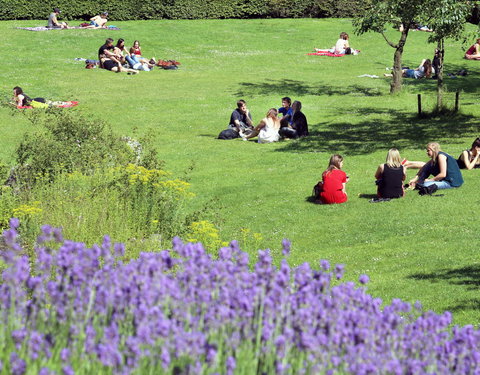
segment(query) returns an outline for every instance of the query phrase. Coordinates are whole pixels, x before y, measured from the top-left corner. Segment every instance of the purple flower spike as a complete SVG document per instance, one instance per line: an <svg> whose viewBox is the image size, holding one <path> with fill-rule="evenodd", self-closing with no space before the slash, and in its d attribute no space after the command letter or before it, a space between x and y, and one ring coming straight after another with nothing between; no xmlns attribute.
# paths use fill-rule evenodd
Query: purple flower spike
<svg viewBox="0 0 480 375"><path fill-rule="evenodd" d="M366 274L361 274L359 278L359 282L364 285L368 283L370 279L369 278Z"/></svg>
<svg viewBox="0 0 480 375"><path fill-rule="evenodd" d="M11 218L10 221L10 227L11 229L15 229L16 230L20 226L20 222L18 218Z"/></svg>
<svg viewBox="0 0 480 375"><path fill-rule="evenodd" d="M38 375L50 375L51 373L49 369L45 367L44 367L39 371Z"/></svg>
<svg viewBox="0 0 480 375"><path fill-rule="evenodd" d="M236 367L236 361L234 357L230 356L227 358L226 365L227 371L227 375L231 375L233 374Z"/></svg>
<svg viewBox="0 0 480 375"><path fill-rule="evenodd" d="M328 260L321 260L320 265L321 263L321 267L324 271L328 271L330 268L330 264Z"/></svg>
<svg viewBox="0 0 480 375"><path fill-rule="evenodd" d="M68 362L70 356L70 352L68 348L63 348L60 353L60 357L63 362Z"/></svg>
<svg viewBox="0 0 480 375"><path fill-rule="evenodd" d="M282 240L282 244L283 250L282 248L282 253L284 256L288 256L290 254L291 248L291 243L288 239L284 239Z"/></svg>
<svg viewBox="0 0 480 375"><path fill-rule="evenodd" d="M67 366L69 365L62 367L62 371L63 375L75 375L75 373L71 366Z"/></svg>
<svg viewBox="0 0 480 375"><path fill-rule="evenodd" d="M10 357L10 366L12 375L24 375L26 371L26 362L17 355L17 353L13 352Z"/></svg>
<svg viewBox="0 0 480 375"><path fill-rule="evenodd" d="M344 271L344 265L342 264L337 264L335 267L335 273L337 280L341 279L343 277Z"/></svg>

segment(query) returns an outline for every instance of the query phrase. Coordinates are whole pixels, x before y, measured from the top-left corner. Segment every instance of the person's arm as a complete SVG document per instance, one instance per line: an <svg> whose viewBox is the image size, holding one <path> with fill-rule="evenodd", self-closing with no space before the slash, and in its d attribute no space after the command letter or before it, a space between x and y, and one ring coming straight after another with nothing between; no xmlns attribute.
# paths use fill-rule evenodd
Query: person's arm
<svg viewBox="0 0 480 375"><path fill-rule="evenodd" d="M443 180L446 176L447 168L447 159L445 155L438 155L438 159L437 157L440 173L435 176L431 179L427 179L424 181L439 181Z"/></svg>
<svg viewBox="0 0 480 375"><path fill-rule="evenodd" d="M478 152L477 154L471 162L467 151L463 151L461 158L463 160L467 170L470 170L474 168L478 161L480 155Z"/></svg>
<svg viewBox="0 0 480 375"><path fill-rule="evenodd" d="M249 110L247 108L246 115L246 124L250 126L253 126L251 115Z"/></svg>
<svg viewBox="0 0 480 375"><path fill-rule="evenodd" d="M262 119L259 124L255 127L255 130L258 131L265 127L266 125L266 124Z"/></svg>
<svg viewBox="0 0 480 375"><path fill-rule="evenodd" d="M406 166L402 166L403 170L403 174L402 181L405 181L406 177L406 170L407 170Z"/></svg>
<svg viewBox="0 0 480 375"><path fill-rule="evenodd" d="M475 46L476 46L475 50L475 54L478 55L480 54L480 44L476 43Z"/></svg>
<svg viewBox="0 0 480 375"><path fill-rule="evenodd" d="M382 176L383 172L384 166L382 163L377 169L377 171L375 173L375 178L376 180L380 180Z"/></svg>

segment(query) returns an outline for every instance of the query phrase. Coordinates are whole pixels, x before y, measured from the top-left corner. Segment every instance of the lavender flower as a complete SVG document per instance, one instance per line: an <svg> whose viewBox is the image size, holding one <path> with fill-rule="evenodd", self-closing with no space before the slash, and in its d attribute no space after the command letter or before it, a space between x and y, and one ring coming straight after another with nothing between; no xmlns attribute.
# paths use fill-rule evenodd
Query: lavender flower
<svg viewBox="0 0 480 375"><path fill-rule="evenodd" d="M368 283L369 281L369 277L367 275L363 274L359 276L359 282L364 285Z"/></svg>

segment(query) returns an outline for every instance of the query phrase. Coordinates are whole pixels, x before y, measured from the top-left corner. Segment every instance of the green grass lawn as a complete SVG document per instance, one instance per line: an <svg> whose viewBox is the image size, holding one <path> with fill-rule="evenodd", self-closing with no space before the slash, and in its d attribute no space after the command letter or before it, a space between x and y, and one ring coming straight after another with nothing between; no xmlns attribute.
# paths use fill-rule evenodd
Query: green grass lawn
<svg viewBox="0 0 480 375"><path fill-rule="evenodd" d="M426 308L438 311L451 310L458 324L478 324L480 269L477 228L479 171L464 172L465 184L460 189L444 192L444 197L421 197L410 191L404 199L371 205L365 196L375 194L374 173L390 147L399 147L402 156L412 160L426 160L424 145L430 141L439 141L445 151L457 157L478 134L480 62L462 60L464 47L458 42L446 42L446 73L466 67L470 76L446 80L448 105L453 106L454 91L461 90L461 116L442 119L418 120L415 116L418 92L422 94L425 108L430 110L435 102L436 80L405 81L404 91L396 96L389 96L389 81L382 76L393 61L393 49L377 34L354 36L350 20L299 19L295 20L238 20L114 22L121 31L77 30L35 32L13 29L17 26L43 25L45 21L21 21L1 22L3 64L0 90L6 99L17 84L28 94L56 100L80 100L78 111L108 121L118 134L139 136L152 128L156 136L155 143L167 168L179 175L190 168L189 177L197 197L191 209L198 208L213 198L219 208L217 223L225 240L238 238L242 227L263 234L262 247L270 247L279 261L281 240L288 237L292 242L291 264L309 262L316 267L321 258L347 265L346 279L357 279L360 274L367 273L371 279L369 291L387 301L397 297L412 302L420 300ZM254 142L221 141L214 139L226 126L237 99L245 98L256 122L263 118L269 107L279 107L283 96L302 101L312 135L308 139L261 145ZM137 77L84 68L84 63L74 61L75 57L96 58L98 48L107 37L124 38L129 47L134 39L141 40L144 56L179 60L182 64L178 71L141 72ZM349 203L336 206L321 206L310 204L307 200L333 152L345 156L344 169L351 178L347 186ZM33 129L22 115L0 107L0 160L13 165L15 147L24 133ZM423 58L432 58L434 46L427 43L428 33L411 32L404 55L404 65L416 68ZM305 55L315 47L330 48L342 30L350 33L352 46L363 51L357 56L334 58ZM360 74L377 74L381 79L357 78ZM397 32L392 29L388 34L394 38ZM254 255L256 249L246 249Z"/></svg>

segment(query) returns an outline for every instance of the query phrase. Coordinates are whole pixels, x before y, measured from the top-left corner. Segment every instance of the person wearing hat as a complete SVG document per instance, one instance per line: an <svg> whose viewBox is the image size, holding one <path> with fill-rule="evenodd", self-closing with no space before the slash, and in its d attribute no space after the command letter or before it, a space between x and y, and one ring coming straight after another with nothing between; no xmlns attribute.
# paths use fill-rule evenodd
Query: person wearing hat
<svg viewBox="0 0 480 375"><path fill-rule="evenodd" d="M87 26L87 28L106 28L107 19L108 15L108 12L103 12L101 14L91 18L90 21L90 26Z"/></svg>
<svg viewBox="0 0 480 375"><path fill-rule="evenodd" d="M58 22L57 17L61 12L62 11L58 8L54 8L53 12L49 15L48 21L48 25L47 27L51 29L61 29L68 28L68 24L65 22Z"/></svg>

